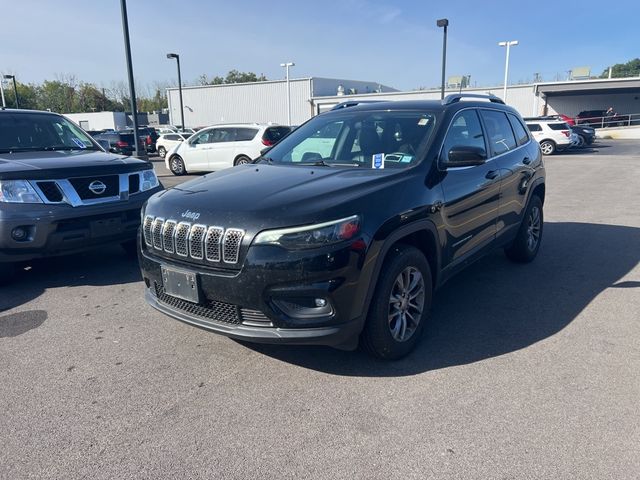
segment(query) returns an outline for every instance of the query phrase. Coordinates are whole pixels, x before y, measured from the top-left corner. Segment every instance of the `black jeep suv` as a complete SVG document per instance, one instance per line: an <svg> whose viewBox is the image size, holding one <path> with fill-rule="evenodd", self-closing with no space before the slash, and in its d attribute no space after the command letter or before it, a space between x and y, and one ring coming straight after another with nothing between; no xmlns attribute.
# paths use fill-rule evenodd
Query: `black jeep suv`
<svg viewBox="0 0 640 480"><path fill-rule="evenodd" d="M516 111L494 96L452 95L441 101L364 103L321 114L301 126L251 164L214 173L153 196L144 208L140 258L148 303L174 318L238 339L270 343L323 344L345 349L355 348L359 338L368 350L381 358L400 358L414 347L426 322L434 290L466 265L495 247L503 247L510 260L527 263L535 258L542 238L545 176L541 152Z"/></svg>
<svg viewBox="0 0 640 480"><path fill-rule="evenodd" d="M105 152L95 141L80 128L60 115L46 112L0 109L0 283L11 279L15 263L39 257L70 253L108 243L121 243L133 252L137 247L135 240L140 221L140 210L144 202L161 188L150 162Z"/></svg>

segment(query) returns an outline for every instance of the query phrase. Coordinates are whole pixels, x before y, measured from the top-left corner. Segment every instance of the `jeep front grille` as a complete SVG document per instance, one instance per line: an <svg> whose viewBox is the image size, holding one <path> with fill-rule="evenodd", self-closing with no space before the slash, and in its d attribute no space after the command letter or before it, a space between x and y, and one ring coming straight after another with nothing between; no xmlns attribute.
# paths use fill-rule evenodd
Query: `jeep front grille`
<svg viewBox="0 0 640 480"><path fill-rule="evenodd" d="M146 245L158 251L163 251L170 254L174 253L180 257L186 257L211 263L237 264L239 260L239 255L245 231L237 228L229 228L225 230L223 227L194 224L172 220L166 220L160 217L145 216L143 224L143 232Z"/></svg>

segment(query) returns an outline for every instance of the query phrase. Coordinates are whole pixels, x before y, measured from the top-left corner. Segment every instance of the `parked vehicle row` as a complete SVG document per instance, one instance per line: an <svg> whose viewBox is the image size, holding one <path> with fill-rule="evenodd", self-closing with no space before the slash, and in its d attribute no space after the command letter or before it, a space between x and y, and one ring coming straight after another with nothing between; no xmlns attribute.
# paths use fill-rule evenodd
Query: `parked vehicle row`
<svg viewBox="0 0 640 480"><path fill-rule="evenodd" d="M529 117L525 118L528 129L540 145L541 150L544 155L550 155L575 147L582 147L590 145L595 141L595 129L580 125L571 125L555 116L547 116L545 117Z"/></svg>

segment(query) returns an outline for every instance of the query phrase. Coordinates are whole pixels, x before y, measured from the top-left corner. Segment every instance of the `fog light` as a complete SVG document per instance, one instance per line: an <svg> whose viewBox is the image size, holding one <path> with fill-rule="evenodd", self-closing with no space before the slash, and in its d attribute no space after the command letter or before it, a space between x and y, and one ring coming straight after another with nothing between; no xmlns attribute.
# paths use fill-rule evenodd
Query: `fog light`
<svg viewBox="0 0 640 480"><path fill-rule="evenodd" d="M274 298L273 302L284 314L292 318L303 319L307 319L331 316L334 312L331 304L328 299L320 297L287 297L283 298Z"/></svg>
<svg viewBox="0 0 640 480"><path fill-rule="evenodd" d="M17 227L13 229L11 234L13 239L17 241L23 241L27 239L28 235L28 230L23 227Z"/></svg>
<svg viewBox="0 0 640 480"><path fill-rule="evenodd" d="M318 307L324 307L328 304L327 303L326 299L322 298L316 298L315 301L315 306Z"/></svg>

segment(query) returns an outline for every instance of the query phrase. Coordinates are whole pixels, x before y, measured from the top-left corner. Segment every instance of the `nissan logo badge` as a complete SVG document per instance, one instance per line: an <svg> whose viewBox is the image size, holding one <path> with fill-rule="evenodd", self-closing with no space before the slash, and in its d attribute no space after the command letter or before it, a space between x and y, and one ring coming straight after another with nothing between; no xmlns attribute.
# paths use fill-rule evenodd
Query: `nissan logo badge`
<svg viewBox="0 0 640 480"><path fill-rule="evenodd" d="M90 191L96 195L100 195L104 193L106 191L107 187L104 183L98 180L94 180L96 181L91 182L88 187Z"/></svg>

